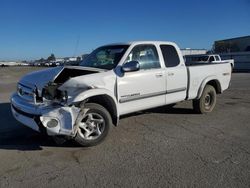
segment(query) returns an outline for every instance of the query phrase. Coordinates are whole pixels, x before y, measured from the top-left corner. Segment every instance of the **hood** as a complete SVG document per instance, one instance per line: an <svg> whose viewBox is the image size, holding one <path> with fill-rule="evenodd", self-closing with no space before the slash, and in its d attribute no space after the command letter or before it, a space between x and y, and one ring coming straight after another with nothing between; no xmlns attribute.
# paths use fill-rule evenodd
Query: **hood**
<svg viewBox="0 0 250 188"><path fill-rule="evenodd" d="M51 68L42 70L29 73L22 77L19 82L25 85L27 85L33 87L34 85L39 88L42 86L43 86L49 82L50 81L54 80L54 79L63 69L63 67L57 67L55 68Z"/></svg>
<svg viewBox="0 0 250 188"><path fill-rule="evenodd" d="M38 90L42 90L42 88L50 82L53 82L61 84L65 82L69 79L73 77L81 76L83 75L97 73L103 71L103 70L91 68L75 66L69 66L67 67L61 67L51 68L43 70L33 72L28 74L21 78L19 82L25 85L32 87L36 86Z"/></svg>

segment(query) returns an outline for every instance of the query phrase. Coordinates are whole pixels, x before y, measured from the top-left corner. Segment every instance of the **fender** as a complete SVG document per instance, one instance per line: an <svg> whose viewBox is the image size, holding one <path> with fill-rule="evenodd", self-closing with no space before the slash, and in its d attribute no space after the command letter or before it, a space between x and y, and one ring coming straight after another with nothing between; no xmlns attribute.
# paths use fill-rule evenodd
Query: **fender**
<svg viewBox="0 0 250 188"><path fill-rule="evenodd" d="M114 112L114 114L111 114L113 121L114 125L117 125L119 120L119 116L120 116L118 107L117 100L111 91L108 90L103 88L96 88L92 89L86 90L82 92L76 96L71 100L71 104L81 102L92 97L98 97L96 96L106 95L111 101L112 108Z"/></svg>
<svg viewBox="0 0 250 188"><path fill-rule="evenodd" d="M213 76L209 76L204 79L201 84L198 91L197 95L197 99L199 99L201 96L204 89L208 82L213 81L215 81L218 86L218 92L220 93L222 92L220 83L218 79L215 75L211 75Z"/></svg>
<svg viewBox="0 0 250 188"><path fill-rule="evenodd" d="M112 93L112 92L106 89L102 88L96 88L92 89L86 90L82 92L78 95L76 96L72 99L72 103L74 103L79 102L91 97L101 95L107 95L112 98L116 105L117 105L117 101L115 97Z"/></svg>

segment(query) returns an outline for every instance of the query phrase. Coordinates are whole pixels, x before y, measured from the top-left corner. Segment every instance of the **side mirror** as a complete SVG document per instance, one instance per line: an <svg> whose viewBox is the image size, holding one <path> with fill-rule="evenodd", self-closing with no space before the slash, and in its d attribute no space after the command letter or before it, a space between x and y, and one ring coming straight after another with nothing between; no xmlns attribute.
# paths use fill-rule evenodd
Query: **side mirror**
<svg viewBox="0 0 250 188"><path fill-rule="evenodd" d="M138 61L131 61L129 62L128 62L124 64L123 63L122 70L124 72L131 72L138 71L140 69L140 65Z"/></svg>

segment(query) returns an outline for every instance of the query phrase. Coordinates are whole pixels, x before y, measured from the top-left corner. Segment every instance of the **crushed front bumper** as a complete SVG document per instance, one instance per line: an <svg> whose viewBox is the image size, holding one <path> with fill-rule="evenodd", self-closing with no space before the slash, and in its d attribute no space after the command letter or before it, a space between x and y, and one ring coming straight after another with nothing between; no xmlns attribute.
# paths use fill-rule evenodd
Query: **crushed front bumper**
<svg viewBox="0 0 250 188"><path fill-rule="evenodd" d="M11 109L14 116L16 120L29 127L36 131L47 134L51 136L57 135L61 135L74 136L74 125L80 109L74 106L49 105L41 104L34 104L29 102L22 98L18 94L14 93L11 98Z"/></svg>

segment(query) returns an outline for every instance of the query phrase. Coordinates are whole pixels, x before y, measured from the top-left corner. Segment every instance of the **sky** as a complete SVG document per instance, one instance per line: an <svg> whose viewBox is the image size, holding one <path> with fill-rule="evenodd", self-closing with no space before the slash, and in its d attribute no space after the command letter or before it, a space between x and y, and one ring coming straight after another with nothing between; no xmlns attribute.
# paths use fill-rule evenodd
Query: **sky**
<svg viewBox="0 0 250 188"><path fill-rule="evenodd" d="M76 56L90 52L98 46L110 43L131 41L138 40L159 40L176 42L182 48L200 48L211 49L213 42L217 40L235 37L250 35L250 0L174 0L93 0L0 0L0 60L30 60L39 59L42 57L47 58L52 52L57 57L61 57Z"/></svg>

